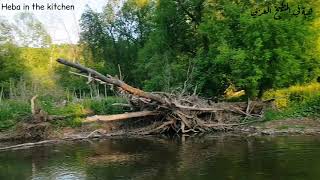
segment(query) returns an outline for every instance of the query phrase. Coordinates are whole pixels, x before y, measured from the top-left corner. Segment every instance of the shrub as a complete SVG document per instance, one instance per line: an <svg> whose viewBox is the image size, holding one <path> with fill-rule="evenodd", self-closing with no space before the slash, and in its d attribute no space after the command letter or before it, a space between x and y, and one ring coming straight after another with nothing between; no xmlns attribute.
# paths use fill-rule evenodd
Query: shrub
<svg viewBox="0 0 320 180"><path fill-rule="evenodd" d="M91 110L96 114L113 114L124 113L124 111L123 107L112 105L115 103L126 103L126 100L122 98L116 97L107 97L107 98L95 100L87 100L83 103L85 107L90 109Z"/></svg>
<svg viewBox="0 0 320 180"><path fill-rule="evenodd" d="M312 96L309 96L307 99L305 96L303 100L298 100L290 101L290 105L285 108L276 111L274 110L267 110L265 114L265 120L275 120L289 118L310 117L315 117L319 118L320 116L320 94L316 94Z"/></svg>
<svg viewBox="0 0 320 180"><path fill-rule="evenodd" d="M320 94L320 83L309 83L311 84L304 85L300 85L290 86L292 87L276 90L272 90L268 91L263 95L263 99L266 100L274 98L275 100L275 104L278 108L282 109L287 107L292 106L296 103L300 103L302 102L309 101L315 97L319 96Z"/></svg>
<svg viewBox="0 0 320 180"><path fill-rule="evenodd" d="M26 117L30 117L31 115L30 105L27 102L21 101L5 100L0 103L0 130L8 129L8 128L12 127L18 122L22 119Z"/></svg>

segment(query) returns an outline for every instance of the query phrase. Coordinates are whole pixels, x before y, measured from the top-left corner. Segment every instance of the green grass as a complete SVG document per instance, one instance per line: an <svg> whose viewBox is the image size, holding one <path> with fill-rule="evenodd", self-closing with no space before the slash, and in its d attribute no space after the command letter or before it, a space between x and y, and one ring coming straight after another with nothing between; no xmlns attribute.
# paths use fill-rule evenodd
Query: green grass
<svg viewBox="0 0 320 180"><path fill-rule="evenodd" d="M311 96L302 100L291 100L285 108L282 108L278 110L273 110L271 109L266 111L265 116L265 120L276 120L292 118L298 118L309 117L320 118L320 94L316 94L313 96Z"/></svg>
<svg viewBox="0 0 320 180"><path fill-rule="evenodd" d="M61 127L78 127L82 125L82 118L89 114L114 114L126 112L123 108L119 106L114 106L111 104L118 103L123 103L127 102L123 99L118 97L109 97L101 99L85 99L80 101L74 102L61 103L61 98L60 100L50 96L43 96L38 98L37 103L40 107L50 115L69 116L65 119L52 122L53 125L58 128ZM13 127L19 122L28 119L30 119L31 115L30 105L29 102L16 100L5 100L0 103L0 130L5 130Z"/></svg>
<svg viewBox="0 0 320 180"><path fill-rule="evenodd" d="M86 99L80 102L69 103L65 106L61 107L53 106L55 105L50 104L50 108L46 108L46 110L49 114L53 115L72 116L72 117L67 118L62 121L57 121L53 123L56 127L78 127L82 125L82 118L88 114L98 114L96 115L106 114L104 115L113 114L123 113L126 111L121 107L117 106L113 106L112 104L117 103L124 103L125 101L124 99L117 97L107 97L109 98L99 99Z"/></svg>
<svg viewBox="0 0 320 180"><path fill-rule="evenodd" d="M271 109L267 110L265 114L265 120L276 120L292 118L314 117L319 118L320 116L320 83L313 82L309 84L301 85L297 85L286 88L275 90L269 90L264 94L263 99L266 100L274 98L275 100L275 104L278 110Z"/></svg>
<svg viewBox="0 0 320 180"><path fill-rule="evenodd" d="M320 83L314 82L315 83L311 83L302 85L297 85L291 86L288 88L279 89L275 90L270 90L264 93L263 98L263 100L268 100L274 98L275 100L275 105L280 109L284 109L290 107L294 103L302 102L307 101L315 97L320 96Z"/></svg>
<svg viewBox="0 0 320 180"><path fill-rule="evenodd" d="M30 105L28 103L21 101L5 100L7 101L2 101L0 104L0 130L4 130L12 127L18 122L27 117L30 117L31 115Z"/></svg>
<svg viewBox="0 0 320 180"><path fill-rule="evenodd" d="M108 97L108 98L96 100L93 100L89 99L83 102L83 106L86 108L91 109L94 113L99 115L104 114L116 114L123 113L125 112L123 108L124 107L116 106L115 106L111 104L118 103L127 103L126 100L118 97Z"/></svg>

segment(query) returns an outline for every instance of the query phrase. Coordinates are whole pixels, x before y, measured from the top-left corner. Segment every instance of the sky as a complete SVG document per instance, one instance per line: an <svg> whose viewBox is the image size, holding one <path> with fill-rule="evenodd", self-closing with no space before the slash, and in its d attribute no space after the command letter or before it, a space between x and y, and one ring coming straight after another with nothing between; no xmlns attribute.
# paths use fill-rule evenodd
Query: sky
<svg viewBox="0 0 320 180"><path fill-rule="evenodd" d="M52 37L53 43L57 44L66 43L72 43L74 44L78 42L80 29L79 24L79 20L87 5L92 9L97 12L101 12L103 8L109 0L0 0L0 16L4 17L10 21L13 21L15 15L20 12L25 12L22 10L6 10L2 8L2 4L12 5L12 3L16 5L20 5L21 9L24 3L31 6L34 3L45 5L46 8L48 3L55 3L60 4L62 3L66 5L74 5L75 10L71 11L61 11L55 10L57 11L43 10L32 10L26 11L34 14L44 25L47 30Z"/></svg>

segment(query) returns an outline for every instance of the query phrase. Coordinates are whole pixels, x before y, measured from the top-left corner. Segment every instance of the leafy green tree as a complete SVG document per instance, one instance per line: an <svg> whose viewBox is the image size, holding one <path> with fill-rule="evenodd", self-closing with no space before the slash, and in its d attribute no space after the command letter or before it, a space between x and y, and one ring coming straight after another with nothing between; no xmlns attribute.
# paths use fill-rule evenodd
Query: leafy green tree
<svg viewBox="0 0 320 180"><path fill-rule="evenodd" d="M102 21L99 14L95 12L90 9L86 9L86 10L82 15L81 20L81 24L80 24L82 32L81 33L80 42L87 46L91 53L93 57L94 61L98 62L103 60L103 59L107 57L103 50L104 46L107 42L107 38L102 23Z"/></svg>
<svg viewBox="0 0 320 180"><path fill-rule="evenodd" d="M25 71L25 67L21 60L20 54L20 50L14 45L9 43L4 44L0 45L0 85L4 90L4 91L7 96L9 89L9 85L10 80L14 81L19 79L23 76Z"/></svg>
<svg viewBox="0 0 320 180"><path fill-rule="evenodd" d="M312 18L308 19L302 16L298 17L293 17L289 14L281 13L282 20L275 20L272 14L261 16L255 18L250 15L255 5L248 2L232 1L222 1L219 3L212 2L207 4L205 16L200 28L201 32L208 35L210 42L210 46L208 54L204 56L200 56L197 66L197 81L202 91L209 95L219 94L228 84L233 83L239 88L246 90L248 96L261 96L265 90L272 88L285 87L297 83L302 83L310 80L315 77L310 76L317 66L319 59L313 55L314 44L312 40L318 34L310 28ZM210 76L203 75L203 72L207 72ZM210 94L210 89L218 89L211 92Z"/></svg>
<svg viewBox="0 0 320 180"><path fill-rule="evenodd" d="M14 39L13 32L14 25L10 24L6 19L0 18L0 85L5 91L6 94L8 89L10 79L15 80L19 79L24 73L24 66L21 60L19 48L12 43L14 43Z"/></svg>
<svg viewBox="0 0 320 180"><path fill-rule="evenodd" d="M154 12L152 31L147 42L143 48L139 51L138 68L140 74L144 74L140 81L144 82L144 87L149 90L170 90L183 87L186 80L191 80L190 76L194 66L195 58L199 49L207 49L207 38L198 33L199 25L201 21L203 10L204 1L179 0L173 1L159 1Z"/></svg>
<svg viewBox="0 0 320 180"><path fill-rule="evenodd" d="M311 81L319 71L319 61L315 48L314 40L319 33L317 28L313 28L316 17L295 17L285 12L280 12L281 20L274 20L274 13L268 13L258 17L253 17L251 13L255 8L280 6L282 1L265 1L211 0L127 0L120 8L115 5L117 1L110 1L102 13L96 13L89 9L83 14L81 24L82 30L81 41L89 50L86 57L94 59L95 64L102 64L105 73L114 74L118 72L118 64L127 76L125 80L151 91L158 90L170 91L177 89L191 91L196 87L202 95L211 96L221 95L231 84L238 89L244 89L248 97L260 97L267 90L271 88L287 87L293 84ZM315 0L311 1L287 1L292 8L297 8L298 3L308 7L320 7Z"/></svg>
<svg viewBox="0 0 320 180"><path fill-rule="evenodd" d="M134 1L131 0L126 2L119 10L116 5L116 1L111 1L107 4L102 13L96 13L89 9L86 10L81 19L81 43L89 49L83 53L86 59L92 59L93 65L102 64L102 66L98 69L105 73L114 74L118 74L120 68L124 77L127 82L136 84L136 79L134 76L133 72L135 68L135 62L137 58L137 53L139 48L142 47L150 30L149 25L150 21L148 19L150 14L148 12L152 10L149 5L138 4Z"/></svg>

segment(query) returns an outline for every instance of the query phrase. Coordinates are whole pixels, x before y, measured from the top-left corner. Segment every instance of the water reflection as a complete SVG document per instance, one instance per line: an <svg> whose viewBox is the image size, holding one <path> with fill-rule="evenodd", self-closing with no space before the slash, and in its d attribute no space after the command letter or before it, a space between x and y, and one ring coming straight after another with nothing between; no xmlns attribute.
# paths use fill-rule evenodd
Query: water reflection
<svg viewBox="0 0 320 180"><path fill-rule="evenodd" d="M188 137L184 140L152 137L140 138L117 138L68 144L52 145L16 151L0 152L0 179L112 179L132 179L136 180L145 179L161 180L165 179L180 180L244 179L320 179L320 138L303 136L297 137L280 137L272 138L268 137L252 138L221 136L209 136L201 137Z"/></svg>

